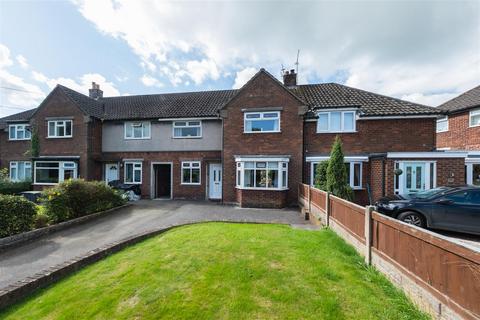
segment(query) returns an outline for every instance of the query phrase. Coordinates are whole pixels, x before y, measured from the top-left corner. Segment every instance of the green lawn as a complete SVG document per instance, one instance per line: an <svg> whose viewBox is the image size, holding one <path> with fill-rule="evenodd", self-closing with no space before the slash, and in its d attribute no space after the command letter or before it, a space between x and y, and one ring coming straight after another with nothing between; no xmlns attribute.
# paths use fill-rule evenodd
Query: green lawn
<svg viewBox="0 0 480 320"><path fill-rule="evenodd" d="M86 268L5 311L0 318L13 319L242 319L429 319L426 315L418 311L405 296L374 270L365 266L361 257L332 232L327 230L317 231L294 230L288 226L209 223L178 228L129 248L102 261Z"/></svg>

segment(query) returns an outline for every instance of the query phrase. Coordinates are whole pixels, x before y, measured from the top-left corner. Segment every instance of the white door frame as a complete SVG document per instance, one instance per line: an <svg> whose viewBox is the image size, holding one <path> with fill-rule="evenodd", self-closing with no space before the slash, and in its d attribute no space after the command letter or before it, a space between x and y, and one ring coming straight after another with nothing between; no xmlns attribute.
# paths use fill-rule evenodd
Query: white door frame
<svg viewBox="0 0 480 320"><path fill-rule="evenodd" d="M207 195L208 199L219 200L221 200L223 195L223 168L222 163L218 162L210 162L212 163L208 163L208 186ZM212 166L217 166L220 170L220 188L219 197L214 197L216 198L211 197L212 183L211 184L212 180L211 170Z"/></svg>
<svg viewBox="0 0 480 320"><path fill-rule="evenodd" d="M169 199L173 199L173 162L151 162L150 171L150 198L152 199L156 199L155 196L155 191L154 187L156 187L154 184L154 165L157 164L166 164L170 165L170 173L171 177L170 186L170 195Z"/></svg>
<svg viewBox="0 0 480 320"><path fill-rule="evenodd" d="M480 165L480 161L477 161L477 159L474 160L466 159L465 164L466 168L466 184L473 185L473 165Z"/></svg>
<svg viewBox="0 0 480 320"><path fill-rule="evenodd" d="M399 176L399 180L398 189L394 187L394 193L396 194L403 193L405 188L406 178L406 174L405 165L408 164L420 163L424 164L425 168L424 172L425 190L437 187L437 168L436 161L428 161L408 160L406 161L395 161L395 168L398 163L398 168L404 172ZM432 179L433 185L430 185L430 180L431 175L433 175ZM431 164L433 164L433 172L431 172Z"/></svg>
<svg viewBox="0 0 480 320"><path fill-rule="evenodd" d="M116 165L117 167L117 180L121 179L120 178L120 164L117 162L106 162L103 167L104 171L104 180L106 184L108 184L107 177L107 166L112 165Z"/></svg>

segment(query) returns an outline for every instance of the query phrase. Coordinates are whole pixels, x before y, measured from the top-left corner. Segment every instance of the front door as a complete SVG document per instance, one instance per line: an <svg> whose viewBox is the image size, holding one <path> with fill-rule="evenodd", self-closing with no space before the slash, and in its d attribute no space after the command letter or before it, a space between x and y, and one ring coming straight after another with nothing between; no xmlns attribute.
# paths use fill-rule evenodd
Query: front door
<svg viewBox="0 0 480 320"><path fill-rule="evenodd" d="M171 176L171 164L154 164L154 182L155 186L154 189L155 191L154 198L171 198L172 194L171 193L172 189L171 187L172 183Z"/></svg>
<svg viewBox="0 0 480 320"><path fill-rule="evenodd" d="M404 175L405 179L404 188L404 193L414 193L425 189L425 163L405 163L405 170Z"/></svg>
<svg viewBox="0 0 480 320"><path fill-rule="evenodd" d="M211 163L209 166L209 198L212 199L221 199L222 197L222 165L219 163Z"/></svg>
<svg viewBox="0 0 480 320"><path fill-rule="evenodd" d="M119 171L118 164L116 163L108 163L106 164L105 165L105 181L108 183L112 181L119 180Z"/></svg>

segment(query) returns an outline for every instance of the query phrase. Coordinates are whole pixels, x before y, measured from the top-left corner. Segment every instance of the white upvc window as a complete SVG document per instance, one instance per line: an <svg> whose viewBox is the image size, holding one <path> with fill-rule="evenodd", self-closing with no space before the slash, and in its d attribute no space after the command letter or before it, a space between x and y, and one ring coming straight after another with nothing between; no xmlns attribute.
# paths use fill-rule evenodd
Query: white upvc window
<svg viewBox="0 0 480 320"><path fill-rule="evenodd" d="M51 120L49 121L48 122L48 138L68 138L72 137L72 130L73 132L72 124L72 120Z"/></svg>
<svg viewBox="0 0 480 320"><path fill-rule="evenodd" d="M192 185L197 185L201 184L201 162L199 161L185 161L181 163L181 172L182 176L181 177L181 184Z"/></svg>
<svg viewBox="0 0 480 320"><path fill-rule="evenodd" d="M261 189L284 190L288 189L288 161L272 161L269 159L257 159L259 160L245 161L236 161L237 170L236 171L236 187L242 189Z"/></svg>
<svg viewBox="0 0 480 320"><path fill-rule="evenodd" d="M448 116L447 116L437 119L436 126L436 131L437 133L441 132L445 132L448 131Z"/></svg>
<svg viewBox="0 0 480 320"><path fill-rule="evenodd" d="M124 183L127 184L141 184L142 182L142 162L138 161L125 161L124 166Z"/></svg>
<svg viewBox="0 0 480 320"><path fill-rule="evenodd" d="M244 133L265 133L280 132L280 111L273 111L269 112L244 112Z"/></svg>
<svg viewBox="0 0 480 320"><path fill-rule="evenodd" d="M151 135L151 123L147 121L143 121L145 122L125 122L124 125L124 138L127 139L150 139Z"/></svg>
<svg viewBox="0 0 480 320"><path fill-rule="evenodd" d="M34 161L34 184L47 185L53 185L66 180L71 179L76 179L78 176L78 172L77 163L70 161Z"/></svg>
<svg viewBox="0 0 480 320"><path fill-rule="evenodd" d="M480 126L480 109L475 109L477 110L471 110L469 113L469 126L471 127L475 127Z"/></svg>
<svg viewBox="0 0 480 320"><path fill-rule="evenodd" d="M31 139L31 135L30 126L27 124L11 124L13 125L9 125L9 140L29 140Z"/></svg>
<svg viewBox="0 0 480 320"><path fill-rule="evenodd" d="M15 181L22 181L31 180L31 162L27 161L11 161L10 164L10 180Z"/></svg>
<svg viewBox="0 0 480 320"><path fill-rule="evenodd" d="M352 189L357 190L362 189L362 182L363 166L362 162L358 161L352 161L348 162L345 162L345 166L347 171L347 181ZM312 186L315 184L315 180L316 170L319 162L312 162L311 165L310 183Z"/></svg>
<svg viewBox="0 0 480 320"><path fill-rule="evenodd" d="M173 137L176 138L200 138L202 135L202 122L200 121L174 121L173 124Z"/></svg>
<svg viewBox="0 0 480 320"><path fill-rule="evenodd" d="M356 111L322 111L317 113L318 117L317 124L317 133L329 133L352 132L356 131Z"/></svg>

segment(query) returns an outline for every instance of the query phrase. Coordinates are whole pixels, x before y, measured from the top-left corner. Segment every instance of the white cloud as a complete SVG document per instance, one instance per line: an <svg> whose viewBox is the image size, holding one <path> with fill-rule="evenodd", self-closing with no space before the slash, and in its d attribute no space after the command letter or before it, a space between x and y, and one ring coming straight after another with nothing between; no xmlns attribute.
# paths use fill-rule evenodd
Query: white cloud
<svg viewBox="0 0 480 320"><path fill-rule="evenodd" d="M153 74L166 77L174 86L191 80L198 85L206 81L241 72L247 67L266 68L276 76L282 64L288 68L293 67L297 50L301 48L299 78L303 83L312 79L330 81L340 72L345 75L347 84L399 97L420 93L426 96L446 92L455 92L475 86L480 78L480 62L478 58L480 49L480 3L476 1L462 2L462 6L455 2L247 2L175 2L114 0L75 0L80 12L104 34L125 41L139 58L144 68Z"/></svg>
<svg viewBox="0 0 480 320"><path fill-rule="evenodd" d="M237 71L233 87L233 89L237 89L242 87L258 70L252 67L248 67L238 72Z"/></svg>
<svg viewBox="0 0 480 320"><path fill-rule="evenodd" d="M12 61L10 58L10 50L5 45L1 44L0 45L0 66L1 68L5 67L10 66L14 63Z"/></svg>
<svg viewBox="0 0 480 320"><path fill-rule="evenodd" d="M104 92L104 96L116 96L121 95L119 91L112 82L107 81L105 77L99 74L95 73L85 74L81 76L76 80L74 79L61 77L57 78L51 78L47 79L46 83L51 90L58 84L60 84L86 95L88 95L88 91L91 87L92 82L95 82L100 85L100 89Z"/></svg>
<svg viewBox="0 0 480 320"><path fill-rule="evenodd" d="M412 93L412 94L401 96L401 99L426 105L433 106L437 106L459 95L461 93L450 93L432 94Z"/></svg>
<svg viewBox="0 0 480 320"><path fill-rule="evenodd" d="M22 68L27 69L29 66L27 62L27 59L22 55L17 55L16 58L17 61Z"/></svg>
<svg viewBox="0 0 480 320"><path fill-rule="evenodd" d="M32 78L37 81L39 82L46 83L48 79L44 74L36 71L32 71Z"/></svg>
<svg viewBox="0 0 480 320"><path fill-rule="evenodd" d="M158 87L162 87L163 85L159 80L151 76L147 75L143 75L140 79L143 84L148 87L152 87L153 86Z"/></svg>

